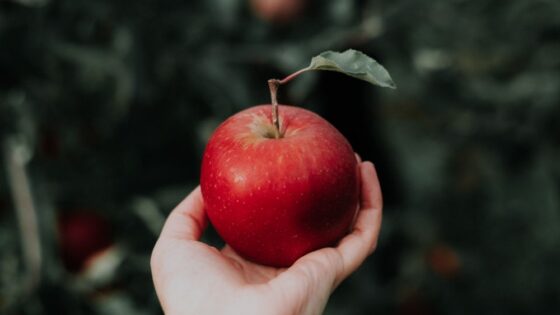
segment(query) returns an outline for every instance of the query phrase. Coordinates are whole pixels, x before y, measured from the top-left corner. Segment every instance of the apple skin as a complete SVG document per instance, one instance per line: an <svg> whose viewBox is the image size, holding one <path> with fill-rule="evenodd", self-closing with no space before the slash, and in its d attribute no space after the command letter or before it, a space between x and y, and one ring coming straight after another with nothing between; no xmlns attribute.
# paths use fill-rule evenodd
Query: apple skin
<svg viewBox="0 0 560 315"><path fill-rule="evenodd" d="M342 134L328 122L316 114L301 108L283 105L279 106L279 117L283 138L274 139L274 128L271 121L272 105L260 105L242 111L232 116L220 125L211 137L204 152L201 173L201 187L208 218L220 236L240 255L256 263L277 267L288 267L302 256L314 250L333 245L349 232L359 204L359 169L352 147Z"/></svg>

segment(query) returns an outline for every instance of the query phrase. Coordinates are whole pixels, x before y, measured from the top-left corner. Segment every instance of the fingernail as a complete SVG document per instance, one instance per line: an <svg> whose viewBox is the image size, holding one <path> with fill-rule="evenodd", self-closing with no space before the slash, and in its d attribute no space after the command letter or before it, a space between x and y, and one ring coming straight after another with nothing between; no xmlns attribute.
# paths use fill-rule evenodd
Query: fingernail
<svg viewBox="0 0 560 315"><path fill-rule="evenodd" d="M355 153L356 158L359 164L360 163L362 162L361 156L357 153Z"/></svg>

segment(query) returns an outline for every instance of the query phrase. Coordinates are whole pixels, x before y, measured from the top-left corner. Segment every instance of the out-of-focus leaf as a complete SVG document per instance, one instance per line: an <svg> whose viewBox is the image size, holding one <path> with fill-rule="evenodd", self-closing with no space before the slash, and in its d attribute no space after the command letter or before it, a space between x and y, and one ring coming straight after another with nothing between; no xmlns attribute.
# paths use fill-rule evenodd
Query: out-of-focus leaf
<svg viewBox="0 0 560 315"><path fill-rule="evenodd" d="M358 79L363 80L375 85L395 89L396 86L387 70L375 60L361 52L351 49L341 52L326 51L313 58L307 70L322 70L339 72Z"/></svg>

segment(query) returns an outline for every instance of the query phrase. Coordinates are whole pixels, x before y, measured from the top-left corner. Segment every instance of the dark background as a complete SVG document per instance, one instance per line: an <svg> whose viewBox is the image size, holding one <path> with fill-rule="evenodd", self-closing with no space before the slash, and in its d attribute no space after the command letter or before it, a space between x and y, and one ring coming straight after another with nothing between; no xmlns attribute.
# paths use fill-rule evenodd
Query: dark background
<svg viewBox="0 0 560 315"><path fill-rule="evenodd" d="M316 111L342 131L362 157L376 164L385 198L384 222L377 252L333 294L325 314L552 314L560 312L560 128L560 1L553 0L470 1L448 0L307 1L303 11L272 17L243 0L170 1L0 0L0 139L2 153L0 175L0 314L157 314L161 312L150 281L149 256L166 214L197 184L202 150L212 130L225 118L242 109L269 101L266 79L286 75L307 65L311 57L325 50L360 49L387 67L399 89L384 90L336 73L307 73L283 88L279 100ZM217 242L215 233L204 235L209 242ZM293 1L283 1L284 11Z"/></svg>

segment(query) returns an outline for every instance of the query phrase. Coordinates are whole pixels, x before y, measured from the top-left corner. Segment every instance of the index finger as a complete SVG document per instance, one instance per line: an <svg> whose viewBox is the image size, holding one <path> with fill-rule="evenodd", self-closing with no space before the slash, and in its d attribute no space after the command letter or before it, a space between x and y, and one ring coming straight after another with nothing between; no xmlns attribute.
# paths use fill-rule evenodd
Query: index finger
<svg viewBox="0 0 560 315"><path fill-rule="evenodd" d="M161 232L160 238L168 238L186 240L199 240L203 232L207 225L207 220L204 208L204 204L200 186L197 186L170 214L167 219Z"/></svg>
<svg viewBox="0 0 560 315"><path fill-rule="evenodd" d="M343 260L344 269L337 282L341 281L354 272L373 251L376 246L381 227L382 215L382 195L376 171L374 165L370 162L365 162L360 165L361 171L361 194L360 209L352 232L341 240L337 248Z"/></svg>

